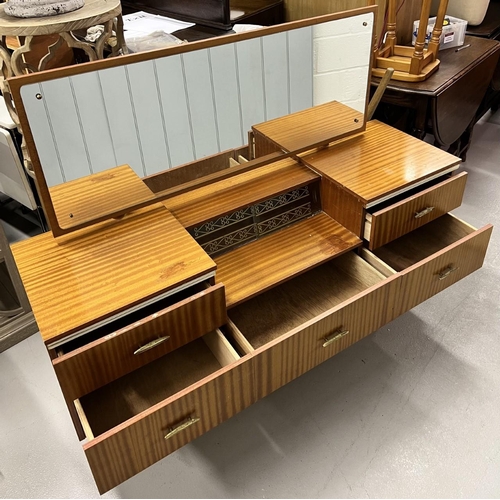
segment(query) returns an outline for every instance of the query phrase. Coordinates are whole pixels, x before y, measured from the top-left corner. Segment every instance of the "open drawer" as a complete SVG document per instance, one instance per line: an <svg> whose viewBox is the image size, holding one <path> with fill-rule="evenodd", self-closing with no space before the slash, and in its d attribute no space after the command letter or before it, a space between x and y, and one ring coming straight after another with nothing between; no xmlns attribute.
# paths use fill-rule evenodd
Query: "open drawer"
<svg viewBox="0 0 500 500"><path fill-rule="evenodd" d="M369 249L375 249L400 237L438 218L461 205L468 173L463 172L445 180L441 177L391 199L384 203L376 205L368 209L365 216L364 238L369 242Z"/></svg>
<svg viewBox="0 0 500 500"><path fill-rule="evenodd" d="M229 310L230 327L235 338L241 344L246 343L248 350L254 350L253 361L254 381L258 398L264 397L382 326L393 318L392 297L398 286L397 276L386 278L355 253L350 252L309 271L271 290Z"/></svg>
<svg viewBox="0 0 500 500"><path fill-rule="evenodd" d="M53 360L53 365L66 400L71 401L93 391L213 330L226 322L225 290L223 285L209 286L205 283L199 283L103 326L86 335L65 343L58 348L58 357Z"/></svg>
<svg viewBox="0 0 500 500"><path fill-rule="evenodd" d="M399 315L409 310L463 278L481 267L484 260L492 230L492 226L488 225L478 230L450 214L446 214L441 217L402 237L375 250L374 254L398 273L401 277L401 292L398 296L395 312Z"/></svg>
<svg viewBox="0 0 500 500"><path fill-rule="evenodd" d="M102 494L156 462L245 408L255 401L252 389L249 359L241 359L220 331L216 330L117 380L75 401L76 408L88 440L84 445L84 450L99 490Z"/></svg>

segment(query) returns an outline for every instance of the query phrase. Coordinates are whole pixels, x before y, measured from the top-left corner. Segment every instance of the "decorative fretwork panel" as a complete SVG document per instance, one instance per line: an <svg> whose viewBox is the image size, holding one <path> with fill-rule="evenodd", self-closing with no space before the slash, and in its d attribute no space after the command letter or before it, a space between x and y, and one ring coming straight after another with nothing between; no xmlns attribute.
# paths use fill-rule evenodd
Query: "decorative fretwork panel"
<svg viewBox="0 0 500 500"><path fill-rule="evenodd" d="M317 211L319 206L317 186L315 184L301 187L238 210L209 221L192 229L191 234L195 239L209 255L214 256L242 245L285 227L295 222L311 216Z"/></svg>

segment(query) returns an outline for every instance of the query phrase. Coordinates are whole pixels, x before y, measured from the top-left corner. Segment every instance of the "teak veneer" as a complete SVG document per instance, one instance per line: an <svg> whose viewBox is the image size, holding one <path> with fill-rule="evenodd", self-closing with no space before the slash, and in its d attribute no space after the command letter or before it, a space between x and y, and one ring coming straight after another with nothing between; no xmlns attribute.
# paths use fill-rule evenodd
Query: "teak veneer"
<svg viewBox="0 0 500 500"><path fill-rule="evenodd" d="M215 258L217 265L217 281L226 285L226 301L228 309L280 283L321 263L340 255L361 245L362 240L324 213L320 213L310 218L299 222L270 235Z"/></svg>
<svg viewBox="0 0 500 500"><path fill-rule="evenodd" d="M55 239L50 232L15 244L16 260L43 339L49 345L76 332L81 332L90 327L95 328L97 323L119 314L151 299L155 300L193 281L206 279L214 274L216 265L186 232L180 223L160 204L130 214L119 220L111 220L62 238ZM32 253L33 245L37 248L37 253Z"/></svg>
<svg viewBox="0 0 500 500"><path fill-rule="evenodd" d="M12 250L71 415L100 494L106 492L311 369L482 266L492 229L491 224L477 230L446 212L461 204L467 174L454 174L461 160L379 122L365 123L364 115L335 102L254 126L249 149L256 157L242 164L225 168L213 157L200 160L201 178L194 164L140 182L125 165L52 190L62 215L72 206L76 223L69 232L61 229L15 244ZM225 162L239 158L240 149L219 155ZM88 196L97 198L93 208L84 203ZM139 63L145 55L137 54L133 60ZM251 40L248 34L234 40Z"/></svg>
<svg viewBox="0 0 500 500"><path fill-rule="evenodd" d="M477 230L445 212L461 204L467 174L449 175L458 167L459 159L374 121L363 134L337 141L325 149L277 161L274 156L256 158L258 167L240 170L224 180L215 175L212 181L165 201L173 213L160 203L58 238L49 233L15 244L13 252L80 439L88 438L83 447L100 493L107 491L287 383L306 372L482 266L492 229L490 225ZM235 244L231 239L236 230L249 228L263 233ZM202 248L207 238L225 242L211 259ZM269 145L268 137L255 138Z"/></svg>
<svg viewBox="0 0 500 500"><path fill-rule="evenodd" d="M172 197L162 202L187 229L191 228L196 225L203 223L213 218L259 202L271 197L311 183L319 180L320 176L292 159L283 159L241 174L237 176L221 180L200 188L194 189L188 193Z"/></svg>

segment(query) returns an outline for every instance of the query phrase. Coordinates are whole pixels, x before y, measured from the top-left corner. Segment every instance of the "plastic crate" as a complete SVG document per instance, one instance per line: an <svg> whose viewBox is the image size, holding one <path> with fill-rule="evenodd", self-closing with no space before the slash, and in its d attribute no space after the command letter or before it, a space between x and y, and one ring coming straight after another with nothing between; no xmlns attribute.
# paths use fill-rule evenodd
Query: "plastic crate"
<svg viewBox="0 0 500 500"><path fill-rule="evenodd" d="M467 26L467 21L457 18L449 16L446 16L445 21L449 23L443 26L443 30L440 39L440 49L445 49L463 45ZM436 21L436 17L432 18L429 18L427 29L425 45L427 45L430 40L433 29ZM412 44L415 45L416 38L419 25L419 21L415 21L413 27Z"/></svg>

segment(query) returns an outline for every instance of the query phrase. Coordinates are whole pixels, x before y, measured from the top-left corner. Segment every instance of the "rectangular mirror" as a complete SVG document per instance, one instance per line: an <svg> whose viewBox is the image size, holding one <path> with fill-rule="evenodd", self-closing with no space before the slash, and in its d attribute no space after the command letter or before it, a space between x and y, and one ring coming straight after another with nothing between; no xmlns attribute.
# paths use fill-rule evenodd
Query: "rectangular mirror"
<svg viewBox="0 0 500 500"><path fill-rule="evenodd" d="M148 197L141 189L138 196L106 197L106 188L97 192L79 187L77 180L127 163L140 179L223 151L244 146L248 141L248 133L253 125L335 100L353 109L360 116L355 123L339 124L345 135L364 130L373 42L375 7L367 7L149 52L135 54L13 78L9 82L29 151L45 211L55 235L114 215L138 204L151 203L155 196ZM65 192L80 192L80 198L65 196ZM110 188L121 183L108 178ZM51 196L66 198L54 204ZM339 138L338 126L330 139ZM94 194L91 199L85 199L85 192ZM134 182L129 178L132 194Z"/></svg>

